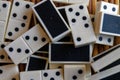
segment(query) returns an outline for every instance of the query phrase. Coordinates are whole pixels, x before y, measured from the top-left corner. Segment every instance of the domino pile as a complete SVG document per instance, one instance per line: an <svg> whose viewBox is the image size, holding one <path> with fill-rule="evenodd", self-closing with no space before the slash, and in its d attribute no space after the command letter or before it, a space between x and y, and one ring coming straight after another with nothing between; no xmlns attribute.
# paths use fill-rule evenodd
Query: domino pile
<svg viewBox="0 0 120 80"><path fill-rule="evenodd" d="M6 1L2 0L4 1L0 1L0 56L0 63L9 63L8 65L4 65L0 66L0 80L120 80L120 52L119 54L120 48L120 44L114 46L113 45L114 40L114 36L120 36L120 25L119 23L120 19L120 15L118 15L118 9L119 11L118 5L101 1L97 2L97 6L95 16L91 16L88 11L87 7L89 0L51 0L43 0L36 4L33 3L33 2L21 0L13 0L13 2ZM94 44L97 44L113 46L109 49L96 55L97 56L92 57L93 50L94 48ZM58 2L68 3L69 5L64 6L60 7L56 7L53 1ZM18 66L20 64L26 64L26 67L25 71L20 72ZM35 23L33 27L30 27L33 22ZM92 22L91 19L94 17L95 21ZM30 20L34 17L34 20ZM91 72L96 72L94 74ZM7 38L7 43L6 41Z"/></svg>

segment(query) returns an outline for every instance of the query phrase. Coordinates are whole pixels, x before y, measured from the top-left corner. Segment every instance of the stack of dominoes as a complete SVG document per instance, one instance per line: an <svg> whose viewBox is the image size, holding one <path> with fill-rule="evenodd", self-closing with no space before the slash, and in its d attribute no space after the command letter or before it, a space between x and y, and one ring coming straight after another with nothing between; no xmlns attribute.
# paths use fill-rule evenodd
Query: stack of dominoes
<svg viewBox="0 0 120 80"><path fill-rule="evenodd" d="M0 63L11 63L9 64L0 66L0 80L120 80L120 56L119 52L120 48L120 44L113 47L114 36L120 36L120 29L119 27L120 15L118 15L118 9L119 11L118 5L101 1L98 2L95 14L95 16L90 16L89 12L87 7L89 3L89 0L43 0L35 4L35 3L29 1L19 0L13 0L13 2L2 0L4 1L0 1L0 28L1 26L0 35ZM97 44L113 46L109 49L96 55L97 56L92 57L94 46L94 44ZM58 7L57 8L53 1L57 2L61 2L69 5ZM20 72L18 66L20 64L26 64L25 71ZM34 27L29 24L33 23L34 20ZM95 18L95 21L91 19ZM31 19L35 19L33 20L31 22ZM91 72L96 72L94 74Z"/></svg>

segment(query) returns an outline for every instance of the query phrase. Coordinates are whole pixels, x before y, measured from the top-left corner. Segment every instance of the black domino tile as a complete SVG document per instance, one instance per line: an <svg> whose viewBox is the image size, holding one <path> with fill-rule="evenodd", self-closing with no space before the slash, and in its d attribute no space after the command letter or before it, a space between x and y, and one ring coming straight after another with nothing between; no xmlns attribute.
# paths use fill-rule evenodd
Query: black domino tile
<svg viewBox="0 0 120 80"><path fill-rule="evenodd" d="M50 44L46 44L46 45L39 49L38 51L47 51L48 53L49 45Z"/></svg>
<svg viewBox="0 0 120 80"><path fill-rule="evenodd" d="M116 46L116 47L104 53L102 53L102 54L97 56L92 59L95 61L96 61L105 56L111 52L115 50L120 47L120 46Z"/></svg>
<svg viewBox="0 0 120 80"><path fill-rule="evenodd" d="M112 75L105 78L99 80L120 80L120 72L117 73Z"/></svg>
<svg viewBox="0 0 120 80"><path fill-rule="evenodd" d="M58 36L69 29L67 27L59 15L56 11L56 10L50 0L48 0L43 3L35 7L34 8L38 15L41 19L48 31L52 37L53 38L57 37Z"/></svg>
<svg viewBox="0 0 120 80"><path fill-rule="evenodd" d="M120 25L119 27L120 23L120 17L119 17L112 15L108 14L104 14L103 23L102 28L102 32L106 32L116 34L120 34Z"/></svg>
<svg viewBox="0 0 120 80"><path fill-rule="evenodd" d="M63 38L58 41L59 42L72 42L72 36L73 35L69 34L67 35Z"/></svg>
<svg viewBox="0 0 120 80"><path fill-rule="evenodd" d="M68 25L68 21L67 16L65 10L65 8L60 8L62 9L58 9L60 13Z"/></svg>
<svg viewBox="0 0 120 80"><path fill-rule="evenodd" d="M58 61L62 62L60 61L65 62L63 61L68 62L75 62L73 61L78 62L89 62L90 60L90 45L82 46L84 47L75 48L73 44L51 44L51 55L50 53L51 57L51 61Z"/></svg>
<svg viewBox="0 0 120 80"><path fill-rule="evenodd" d="M44 70L46 66L46 62L48 62L46 60L34 57L30 57L27 70L29 71L38 70Z"/></svg>
<svg viewBox="0 0 120 80"><path fill-rule="evenodd" d="M120 65L120 59L118 59L118 60L112 63L100 70L101 73L103 71L109 69L118 65Z"/></svg>

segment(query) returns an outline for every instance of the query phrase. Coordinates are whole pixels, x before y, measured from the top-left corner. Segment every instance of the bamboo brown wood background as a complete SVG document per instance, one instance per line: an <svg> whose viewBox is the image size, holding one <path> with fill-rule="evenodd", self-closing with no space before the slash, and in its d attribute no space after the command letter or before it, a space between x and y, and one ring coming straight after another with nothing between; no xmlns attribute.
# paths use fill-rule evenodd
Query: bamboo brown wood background
<svg viewBox="0 0 120 80"><path fill-rule="evenodd" d="M119 0L90 0L88 8L89 12L89 13L94 15L95 14L96 6L96 2L99 1L105 1L111 3L118 4L119 6L119 3L120 5ZM100 53L101 52L106 50L110 48L111 47L113 46L108 46L96 44L94 45L93 56L94 56ZM120 44L120 37L115 37L114 41L114 45ZM25 71L25 68L26 64L19 64L19 67L20 71ZM27 0L25 1L30 1L36 3L40 2L42 0ZM64 6L67 4L59 3L55 3L56 6ZM7 0L12 2L14 0ZM35 24L31 24L31 26L33 25ZM33 18L32 20L34 20ZM119 15L119 12L118 13ZM36 24L36 21L35 22Z"/></svg>

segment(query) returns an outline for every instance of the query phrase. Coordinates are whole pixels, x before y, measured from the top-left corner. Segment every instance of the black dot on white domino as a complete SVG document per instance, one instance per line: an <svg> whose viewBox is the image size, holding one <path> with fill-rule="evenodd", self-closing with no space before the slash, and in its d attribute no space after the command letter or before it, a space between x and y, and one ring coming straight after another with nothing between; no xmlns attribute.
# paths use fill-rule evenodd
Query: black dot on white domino
<svg viewBox="0 0 120 80"><path fill-rule="evenodd" d="M33 39L33 41L38 41L39 38L36 36L34 36ZM28 35L26 35L25 38L26 40L30 40L30 36ZM45 42L46 40L45 36L44 38L43 36L41 39L42 42Z"/></svg>
<svg viewBox="0 0 120 80"><path fill-rule="evenodd" d="M3 49L5 46L5 44L1 44L0 47Z"/></svg>
<svg viewBox="0 0 120 80"><path fill-rule="evenodd" d="M75 80L77 79L77 76L75 75L73 75L72 79Z"/></svg>
<svg viewBox="0 0 120 80"><path fill-rule="evenodd" d="M87 24L86 22L84 25L85 28L88 28L89 26L88 22Z"/></svg>
<svg viewBox="0 0 120 80"><path fill-rule="evenodd" d="M79 37L77 37L76 41L77 40L79 43L82 39Z"/></svg>
<svg viewBox="0 0 120 80"><path fill-rule="evenodd" d="M106 10L107 9L107 5L104 5L103 8L104 9Z"/></svg>
<svg viewBox="0 0 120 80"><path fill-rule="evenodd" d="M102 41L103 39L103 37L101 35L99 38L99 41ZM111 38L108 38L107 41L109 43L112 41Z"/></svg>
<svg viewBox="0 0 120 80"><path fill-rule="evenodd" d="M25 23L23 23L22 22L21 27L25 27Z"/></svg>
<svg viewBox="0 0 120 80"><path fill-rule="evenodd" d="M4 3L2 6L4 8L8 7L6 6L8 5Z"/></svg>
<svg viewBox="0 0 120 80"><path fill-rule="evenodd" d="M25 4L27 5L25 6L27 9L31 7L30 6L29 4Z"/></svg>
<svg viewBox="0 0 120 80"><path fill-rule="evenodd" d="M15 18L18 16L16 15L18 14L14 13L11 15ZM24 14L23 19L26 20L27 18L26 14L25 16Z"/></svg>
<svg viewBox="0 0 120 80"><path fill-rule="evenodd" d="M83 20L87 20L87 17L85 16L82 17Z"/></svg>
<svg viewBox="0 0 120 80"><path fill-rule="evenodd" d="M46 77L48 76L48 73L44 73L43 76Z"/></svg>
<svg viewBox="0 0 120 80"><path fill-rule="evenodd" d="M81 4L79 7L80 10L83 10L84 8L83 4L82 6Z"/></svg>
<svg viewBox="0 0 120 80"><path fill-rule="evenodd" d="M16 15L18 14L14 13L12 15L14 18L18 16Z"/></svg>
<svg viewBox="0 0 120 80"><path fill-rule="evenodd" d="M14 32L18 32L19 30L20 29L16 27L14 30L16 31Z"/></svg>
<svg viewBox="0 0 120 80"><path fill-rule="evenodd" d="M68 11L71 12L74 10L71 8L69 8Z"/></svg>
<svg viewBox="0 0 120 80"><path fill-rule="evenodd" d="M82 74L83 72L84 71L80 69L79 71L78 69L78 74Z"/></svg>
<svg viewBox="0 0 120 80"><path fill-rule="evenodd" d="M19 48L17 50L18 53L21 53L22 50Z"/></svg>
<svg viewBox="0 0 120 80"><path fill-rule="evenodd" d="M116 10L116 8L114 7L112 7L112 11L115 12ZM106 10L107 9L107 5L104 5L103 8L104 9Z"/></svg>
<svg viewBox="0 0 120 80"><path fill-rule="evenodd" d="M58 70L56 73L56 76L60 76L60 72Z"/></svg>
<svg viewBox="0 0 120 80"><path fill-rule="evenodd" d="M78 12L76 12L75 15L78 16L81 14Z"/></svg>
<svg viewBox="0 0 120 80"><path fill-rule="evenodd" d="M71 23L75 23L76 21L76 19L74 17L71 21L73 22Z"/></svg>
<svg viewBox="0 0 120 80"><path fill-rule="evenodd" d="M77 75L73 75L72 78L74 80L78 79L77 78ZM78 74L82 74L83 72L84 71L80 69L79 71L78 69Z"/></svg>
<svg viewBox="0 0 120 80"><path fill-rule="evenodd" d="M21 54L22 50L21 48L17 48L16 52L17 51L19 54L20 52ZM24 53L29 54L30 50L29 52L29 49L25 49ZM11 52L15 51L14 50L14 48L10 47L9 50Z"/></svg>
<svg viewBox="0 0 120 80"><path fill-rule="evenodd" d="M15 2L15 6L19 6L21 4L19 2Z"/></svg>
<svg viewBox="0 0 120 80"><path fill-rule="evenodd" d="M61 75L59 71L56 71L55 74L56 76L60 76ZM46 71L43 75L44 77L48 77L49 76L47 72ZM51 80L55 80L52 76L50 79Z"/></svg>
<svg viewBox="0 0 120 80"><path fill-rule="evenodd" d="M115 12L116 10L115 6L114 8L113 6L112 11Z"/></svg>
<svg viewBox="0 0 120 80"><path fill-rule="evenodd" d="M24 14L23 19L26 20L27 18L26 14L25 16Z"/></svg>
<svg viewBox="0 0 120 80"><path fill-rule="evenodd" d="M12 37L11 36L14 34L12 32L8 32L8 36ZM15 27L15 31L17 32L16 29Z"/></svg>
<svg viewBox="0 0 120 80"><path fill-rule="evenodd" d="M19 30L18 26L17 28L16 26L14 29L15 32L18 32ZM8 36L13 36L13 33L12 32L8 32ZM25 23L21 23L21 27L24 28L25 27Z"/></svg>

